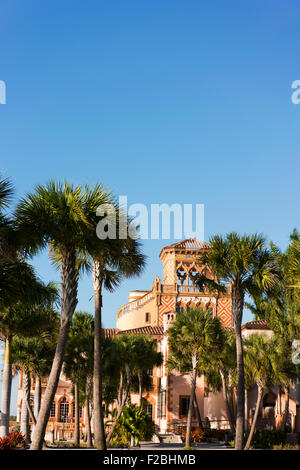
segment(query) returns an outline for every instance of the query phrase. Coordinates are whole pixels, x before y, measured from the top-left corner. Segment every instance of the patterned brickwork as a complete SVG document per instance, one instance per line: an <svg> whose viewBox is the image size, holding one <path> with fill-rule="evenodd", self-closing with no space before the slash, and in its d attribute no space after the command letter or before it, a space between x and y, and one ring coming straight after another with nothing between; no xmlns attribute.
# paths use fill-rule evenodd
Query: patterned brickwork
<svg viewBox="0 0 300 470"><path fill-rule="evenodd" d="M232 314L231 303L231 299L225 298L221 299L219 299L218 304L218 316L224 325L228 326L232 326Z"/></svg>
<svg viewBox="0 0 300 470"><path fill-rule="evenodd" d="M173 297L162 296L161 299L161 304L159 307L159 325L163 325L163 314L169 311L174 311L175 309L175 298Z"/></svg>

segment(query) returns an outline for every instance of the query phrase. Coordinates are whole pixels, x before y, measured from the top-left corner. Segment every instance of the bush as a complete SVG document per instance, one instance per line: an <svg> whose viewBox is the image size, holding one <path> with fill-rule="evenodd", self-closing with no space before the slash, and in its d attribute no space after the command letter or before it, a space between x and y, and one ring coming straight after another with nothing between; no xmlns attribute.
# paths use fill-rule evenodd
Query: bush
<svg viewBox="0 0 300 470"><path fill-rule="evenodd" d="M257 449L257 448L264 449L272 449L276 445L285 444L286 440L286 436L285 432L277 430L272 430L260 429L255 432L252 439L251 443L251 447ZM246 440L247 438L249 436L246 436Z"/></svg>
<svg viewBox="0 0 300 470"><path fill-rule="evenodd" d="M26 443L24 437L22 433L18 432L11 431L9 435L10 436L5 436L1 438L0 439L0 450L13 450L17 448L20 448L25 447Z"/></svg>
<svg viewBox="0 0 300 470"><path fill-rule="evenodd" d="M206 432L206 436L211 439L213 439L219 441L225 441L225 430L215 429L211 429Z"/></svg>
<svg viewBox="0 0 300 470"><path fill-rule="evenodd" d="M275 445L273 446L273 450L300 450L300 446L299 445L285 444L278 444L280 445Z"/></svg>
<svg viewBox="0 0 300 470"><path fill-rule="evenodd" d="M150 440L155 432L155 425L150 415L144 410L134 405L130 405L125 407L124 407L121 415L116 425L113 437L119 440L125 441L129 444L132 436L134 436L135 442L136 447L141 440Z"/></svg>
<svg viewBox="0 0 300 470"><path fill-rule="evenodd" d="M20 432L20 428L21 428L20 424L16 424L12 427L12 431L15 432Z"/></svg>
<svg viewBox="0 0 300 470"><path fill-rule="evenodd" d="M109 447L116 448L128 448L128 445L127 440L125 440L121 438L116 437L110 440Z"/></svg>
<svg viewBox="0 0 300 470"><path fill-rule="evenodd" d="M191 431L191 442L194 443L200 443L204 441L206 437L206 435L205 431L204 431L199 428L196 428ZM186 431L185 428L182 432L182 438L184 442L186 438Z"/></svg>

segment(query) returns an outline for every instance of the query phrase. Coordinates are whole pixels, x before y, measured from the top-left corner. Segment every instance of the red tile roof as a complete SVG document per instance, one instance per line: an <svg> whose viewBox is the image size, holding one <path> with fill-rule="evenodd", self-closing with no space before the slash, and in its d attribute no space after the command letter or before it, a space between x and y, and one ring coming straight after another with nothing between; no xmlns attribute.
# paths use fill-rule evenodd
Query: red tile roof
<svg viewBox="0 0 300 470"><path fill-rule="evenodd" d="M163 248L164 249L168 249L173 248L191 250L208 249L210 245L208 243L198 240L194 238L190 238L170 245Z"/></svg>
<svg viewBox="0 0 300 470"><path fill-rule="evenodd" d="M242 329L270 329L266 321L264 320L255 320L246 323L242 325Z"/></svg>
<svg viewBox="0 0 300 470"><path fill-rule="evenodd" d="M121 330L114 328L104 328L104 333L106 337L111 337L123 334L142 334L146 335L159 336L163 335L163 327L161 326L144 326L146 327L142 327L133 329L125 330Z"/></svg>

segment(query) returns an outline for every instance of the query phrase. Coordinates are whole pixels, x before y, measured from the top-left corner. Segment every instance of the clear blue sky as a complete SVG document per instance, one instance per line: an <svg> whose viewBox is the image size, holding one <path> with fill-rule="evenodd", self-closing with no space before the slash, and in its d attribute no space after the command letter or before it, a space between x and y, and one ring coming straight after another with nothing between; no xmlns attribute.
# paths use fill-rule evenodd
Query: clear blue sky
<svg viewBox="0 0 300 470"><path fill-rule="evenodd" d="M46 0L2 0L0 14L0 77L7 85L7 105L0 105L0 172L13 179L19 197L51 178L91 184L100 181L117 195L127 195L129 203L205 203L205 240L213 234L236 230L240 232L261 232L284 248L292 229L299 225L299 156L300 106L291 103L291 83L300 77L300 6L297 0L229 0L225 1L167 0L116 0L112 1ZM104 295L104 327L115 327L116 308L127 301L128 290L150 288L154 274L162 274L158 253L166 241L145 241L144 248L149 257L146 271L141 278L124 282L116 293ZM78 308L93 311L91 279L83 279L80 284ZM57 278L44 254L35 260L35 266L44 280Z"/></svg>

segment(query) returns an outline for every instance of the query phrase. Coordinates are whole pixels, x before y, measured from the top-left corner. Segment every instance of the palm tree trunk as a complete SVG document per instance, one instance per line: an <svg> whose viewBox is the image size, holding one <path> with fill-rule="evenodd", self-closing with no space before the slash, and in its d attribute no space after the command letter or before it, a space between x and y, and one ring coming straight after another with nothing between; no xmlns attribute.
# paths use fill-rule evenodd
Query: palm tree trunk
<svg viewBox="0 0 300 470"><path fill-rule="evenodd" d="M34 414L36 421L38 416L41 404L41 378L37 375L35 378L35 384L34 403Z"/></svg>
<svg viewBox="0 0 300 470"><path fill-rule="evenodd" d="M190 447L191 443L191 436L192 420L193 410L195 395L196 384L197 372L197 360L195 356L193 356L192 359L193 369L191 375L191 391L189 403L189 407L187 419L186 437L185 444L186 447Z"/></svg>
<svg viewBox="0 0 300 470"><path fill-rule="evenodd" d="M120 417L124 406L128 399L129 393L132 377L130 369L128 365L126 366L127 372L127 377L126 386L125 390L123 390L123 386L122 384L122 389L120 392L120 396L117 415L114 421L106 439L107 444L109 443L114 431L116 425L118 420ZM120 383L121 381L123 385L123 373L121 371L120 379Z"/></svg>
<svg viewBox="0 0 300 470"><path fill-rule="evenodd" d="M94 424L95 446L100 450L106 450L106 443L104 425L102 390L102 378L103 374L102 367L102 292L102 285L103 281L102 276L101 266L98 260L94 259L93 262L93 276L94 290L95 312L94 316L95 320L94 349L94 397L93 395L94 403Z"/></svg>
<svg viewBox="0 0 300 470"><path fill-rule="evenodd" d="M27 370L23 370L22 393L22 397L21 420L21 429L20 427L21 432L24 436L26 442L29 442L30 438L29 425L29 412L27 404L28 403L30 402L30 374Z"/></svg>
<svg viewBox="0 0 300 470"><path fill-rule="evenodd" d="M61 264L62 293L61 306L61 322L58 336L58 340L55 352L51 370L35 428L32 439L31 450L41 450L43 445L44 438L52 404L56 391L63 363L70 325L77 303L78 273L75 263L75 250L61 250L62 259Z"/></svg>
<svg viewBox="0 0 300 470"><path fill-rule="evenodd" d="M231 431L234 436L235 433L235 428L232 415L231 408L229 401L229 396L226 382L224 374L224 372L220 369L219 368L222 382L222 387L223 397L225 404L226 408L226 412L230 427Z"/></svg>
<svg viewBox="0 0 300 470"><path fill-rule="evenodd" d="M234 320L234 324L236 341L237 367L237 392L236 415L236 427L235 450L243 450L244 419L245 407L245 392L244 369L243 351L241 327L244 300L243 293L233 286L232 289L232 312Z"/></svg>
<svg viewBox="0 0 300 470"><path fill-rule="evenodd" d="M138 376L139 390L139 407L142 408L142 400L143 384L143 380L142 373L140 372L138 372Z"/></svg>
<svg viewBox="0 0 300 470"><path fill-rule="evenodd" d="M198 402L196 395L196 392L195 394L194 400L194 404L196 411L196 412L198 423L200 429L203 429L203 425L202 421L199 407Z"/></svg>
<svg viewBox="0 0 300 470"><path fill-rule="evenodd" d="M9 423L10 409L11 391L12 377L11 354L11 337L7 337L5 341L5 354L3 371L2 376L2 395L0 417L0 437L7 436L9 435Z"/></svg>
<svg viewBox="0 0 300 470"><path fill-rule="evenodd" d="M244 450L248 450L250 446L255 429L257 420L259 414L260 406L262 399L263 392L263 388L258 385L258 394L255 411L252 423L251 424L250 432L245 446Z"/></svg>
<svg viewBox="0 0 300 470"><path fill-rule="evenodd" d="M288 386L286 387L285 388L285 406L283 419L282 424L282 431L285 431L286 429L287 424L289 415L289 403L290 393L289 386Z"/></svg>
<svg viewBox="0 0 300 470"><path fill-rule="evenodd" d="M92 447L92 440L91 425L90 406L90 396L91 382L89 377L88 377L86 382L85 399L86 397L85 406L86 423L87 435L87 447Z"/></svg>
<svg viewBox="0 0 300 470"><path fill-rule="evenodd" d="M74 440L74 444L77 446L81 445L80 444L80 423L79 404L79 391L78 382L75 382L74 385L74 395L75 415L75 425Z"/></svg>

